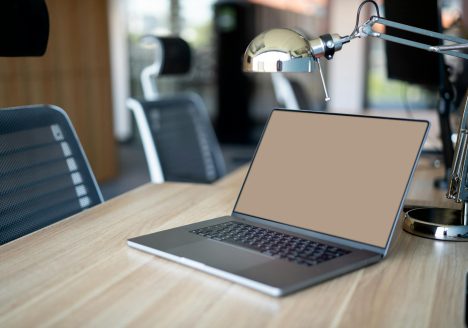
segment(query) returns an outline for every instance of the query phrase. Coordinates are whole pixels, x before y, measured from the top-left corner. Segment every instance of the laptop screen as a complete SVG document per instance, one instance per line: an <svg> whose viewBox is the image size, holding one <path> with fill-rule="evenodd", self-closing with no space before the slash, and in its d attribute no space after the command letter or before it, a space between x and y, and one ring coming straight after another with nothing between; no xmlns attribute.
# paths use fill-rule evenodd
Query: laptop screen
<svg viewBox="0 0 468 328"><path fill-rule="evenodd" d="M286 224L380 247L386 247L403 198L429 126L428 122L422 121L283 110L274 110L260 143L235 207L234 211L240 213Z"/></svg>

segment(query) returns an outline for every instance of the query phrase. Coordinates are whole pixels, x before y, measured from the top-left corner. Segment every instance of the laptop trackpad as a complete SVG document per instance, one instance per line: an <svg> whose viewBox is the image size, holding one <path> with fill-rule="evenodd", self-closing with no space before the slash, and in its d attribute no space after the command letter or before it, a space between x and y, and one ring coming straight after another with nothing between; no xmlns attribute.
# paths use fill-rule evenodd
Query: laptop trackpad
<svg viewBox="0 0 468 328"><path fill-rule="evenodd" d="M174 254L213 267L232 272L235 272L267 262L272 261L272 258L259 253L214 241L208 240L202 240L175 248L169 250L168 253Z"/></svg>

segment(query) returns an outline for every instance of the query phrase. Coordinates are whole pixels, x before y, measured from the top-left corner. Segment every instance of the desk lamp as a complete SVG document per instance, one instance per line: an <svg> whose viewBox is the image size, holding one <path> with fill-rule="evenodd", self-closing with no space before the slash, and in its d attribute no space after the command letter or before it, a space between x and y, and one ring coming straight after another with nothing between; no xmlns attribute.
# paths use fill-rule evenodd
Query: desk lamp
<svg viewBox="0 0 468 328"><path fill-rule="evenodd" d="M380 16L378 5L372 0L364 0L358 8L355 27L351 34L346 36L341 36L337 34L325 34L315 39L309 40L299 33L290 29L277 28L262 33L253 39L247 48L243 60L243 71L248 72L310 72L319 71L324 89L326 102L330 100L319 60L323 57L330 61L336 52L341 50L344 45L355 39L369 36L437 53L468 59L468 55L460 51L468 48L468 40L391 21ZM464 206L463 211L457 211L446 209L416 209L407 213L405 220L404 229L411 233L426 237L444 240L459 240L468 241L468 207ZM468 149L467 135L468 127L467 109L465 108L457 146L457 157L453 164L448 197L458 202L468 202L468 181L464 182L467 174L468 161L465 160ZM402 30L436 39L450 42L450 45L430 45L378 32L373 29L376 24L391 27L398 30ZM378 16L371 16L369 20L359 25L360 13L363 6L368 3L374 4Z"/></svg>

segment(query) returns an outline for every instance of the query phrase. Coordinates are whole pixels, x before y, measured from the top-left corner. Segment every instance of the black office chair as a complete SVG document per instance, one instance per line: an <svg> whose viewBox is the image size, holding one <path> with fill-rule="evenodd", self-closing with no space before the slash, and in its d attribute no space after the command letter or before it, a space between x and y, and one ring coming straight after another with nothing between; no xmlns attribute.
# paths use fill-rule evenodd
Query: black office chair
<svg viewBox="0 0 468 328"><path fill-rule="evenodd" d="M6 243L63 219L83 210L104 202L101 193L79 141L75 131L66 113L58 107L46 105L31 106L0 109L0 244Z"/></svg>
<svg viewBox="0 0 468 328"><path fill-rule="evenodd" d="M161 183L165 181L178 181L210 183L225 175L226 171L223 156L202 100L196 93L181 93L176 96L159 97L156 101L140 101L128 98L127 105L133 113L138 126L144 149L152 183Z"/></svg>
<svg viewBox="0 0 468 328"><path fill-rule="evenodd" d="M156 183L161 183L165 181L176 181L210 183L226 174L224 159L205 106L200 96L191 92L176 93L162 96L158 93L157 78L164 76L182 75L189 72L191 64L191 51L189 45L183 39L176 37L159 37L151 35L142 37L142 43L153 46L155 50L154 62L142 70L141 79L145 100L128 99L127 105L133 114L141 137L150 174L151 182Z"/></svg>
<svg viewBox="0 0 468 328"><path fill-rule="evenodd" d="M298 81L290 78L286 76L282 73L272 73L271 75L274 93L278 106L290 109L310 109L310 105L308 101L306 93L302 84Z"/></svg>

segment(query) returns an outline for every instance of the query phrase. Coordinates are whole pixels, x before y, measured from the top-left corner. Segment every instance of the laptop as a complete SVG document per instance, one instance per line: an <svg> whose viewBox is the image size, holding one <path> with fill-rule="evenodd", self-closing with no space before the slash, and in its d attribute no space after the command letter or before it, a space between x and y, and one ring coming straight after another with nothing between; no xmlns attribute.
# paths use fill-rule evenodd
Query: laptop
<svg viewBox="0 0 468 328"><path fill-rule="evenodd" d="M398 218L429 128L428 121L278 109L272 111L231 215L204 221L129 239L129 246L212 274L274 296L282 296L371 264L383 259L387 253Z"/></svg>

